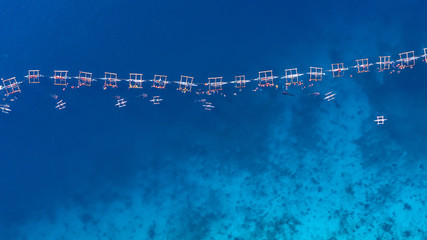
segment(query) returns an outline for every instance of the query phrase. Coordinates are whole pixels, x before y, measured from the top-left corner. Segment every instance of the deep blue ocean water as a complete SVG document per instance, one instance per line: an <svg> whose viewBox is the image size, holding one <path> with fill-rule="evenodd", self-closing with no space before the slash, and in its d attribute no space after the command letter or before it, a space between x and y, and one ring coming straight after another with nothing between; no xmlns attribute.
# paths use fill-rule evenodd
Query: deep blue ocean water
<svg viewBox="0 0 427 240"><path fill-rule="evenodd" d="M180 75L194 76L197 83L206 82L208 77L223 76L225 81L234 80L234 76L243 74L252 79L257 77L259 71L272 69L276 75L284 76L284 69L296 67L302 73L308 72L311 65L330 69L331 63L343 62L348 66L355 65L355 59L368 58L373 62L385 54L396 60L400 52L413 51L419 56L427 46L425 23L427 9L424 1L292 1L98 1L51 1L0 1L0 78L18 77L22 92L0 101L11 105L12 113L0 115L0 239L302 239L427 239L426 146L426 82L427 64L419 59L413 69L404 69L399 73L377 72L373 66L369 73L357 74L353 68L341 78L332 78L330 73L312 87L290 87L289 92L295 96L283 95L283 80L277 81L278 89L268 88L253 92L257 84L251 83L241 92L226 84L223 93L210 96L176 92L176 85L168 85L165 90L152 89L147 81L142 89L129 89L122 81L117 89L102 90L102 81L77 89L54 86L50 78L42 78L40 84L28 84L24 77L29 69L38 69L46 76L53 76L53 70L69 70L70 76L76 76L79 70L93 72L95 78L101 78L105 72L116 72L120 78L128 78L130 72L144 73L144 79L152 79L154 74L166 74L171 81L178 81ZM216 106L212 111L205 111L198 101L205 98ZM116 95L128 100L126 108L116 108ZM334 101L327 102L322 98L329 90L337 94ZM61 98L67 102L67 108L59 111L54 107ZM376 125L374 121L379 114L388 118L384 125ZM154 105L148 100L157 95L164 99L160 105ZM138 97L145 92L148 98ZM310 96L318 91L321 96Z"/></svg>

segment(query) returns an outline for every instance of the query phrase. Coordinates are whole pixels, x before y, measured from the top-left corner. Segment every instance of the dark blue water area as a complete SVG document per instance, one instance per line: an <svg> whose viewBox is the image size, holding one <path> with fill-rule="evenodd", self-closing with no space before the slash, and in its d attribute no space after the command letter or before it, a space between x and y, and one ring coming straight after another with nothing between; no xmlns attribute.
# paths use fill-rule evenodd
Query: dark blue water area
<svg viewBox="0 0 427 240"><path fill-rule="evenodd" d="M165 90L153 89L147 81L142 89L128 89L126 82L121 82L118 89L103 89L100 79L90 87L70 88L76 82L65 88L52 85L53 70L68 70L71 77L81 71L93 72L96 79L103 77L105 72L116 72L121 79L127 79L130 72L143 73L146 80L152 79L154 74L167 74L170 81L178 81L180 75L194 76L197 83L206 82L208 77L223 76L225 81L234 80L234 76L244 74L250 79L258 77L258 71L273 69L276 75L284 76L284 69L296 67L304 74L312 65L330 69L330 63L343 62L348 66L355 64L355 59L368 57L374 63L382 54L397 59L397 53L414 50L418 56L427 45L427 33L423 30L427 11L424 1L361 1L350 3L339 1L132 1L21 1L0 1L0 31L2 35L0 53L0 78L14 77L23 82L20 93L0 101L11 105L12 113L0 115L0 239L124 239L173 239L346 239L350 238L381 239L406 239L426 236L424 213L413 213L425 209L422 173L425 169L427 129L425 123L427 113L425 109L427 64L419 60L414 68L392 73L372 71L364 74L346 73L345 78L333 79L328 72L324 80L309 88L290 88L289 92L296 96L282 95L284 80L275 81L279 87L254 91L257 84L251 83L241 92L227 85L222 93L209 96L178 92L175 85L169 84ZM141 211L131 196L137 191L144 204L159 215L155 217L141 214L137 216L98 211L99 207L123 201L130 212ZM24 77L29 69L39 69L45 77L40 84L28 84ZM322 99L329 90L337 93L336 101L328 102ZM385 125L377 127L373 121L379 114L388 119ZM203 109L201 98L216 106L211 112ZM132 222L136 227L108 229L127 221ZM118 96L128 101L126 108L115 107ZM60 99L68 104L64 111L54 108ZM66 212L76 212L79 220L66 220ZM412 229L401 223L403 215L412 221ZM149 101L155 95L164 99L158 106ZM304 216L312 216L313 222L304 222ZM403 193L412 186L410 198ZM292 199L306 202L304 207ZM206 88L201 84L193 90ZM309 95L318 91L322 96Z"/></svg>

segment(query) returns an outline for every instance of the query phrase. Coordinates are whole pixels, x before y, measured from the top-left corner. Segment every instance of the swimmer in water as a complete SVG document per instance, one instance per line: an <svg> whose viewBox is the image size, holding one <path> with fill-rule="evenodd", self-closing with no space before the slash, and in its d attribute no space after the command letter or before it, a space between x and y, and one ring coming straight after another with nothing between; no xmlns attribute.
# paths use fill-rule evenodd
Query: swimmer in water
<svg viewBox="0 0 427 240"><path fill-rule="evenodd" d="M282 95L295 96L295 95L290 93L286 91L284 91L283 90Z"/></svg>
<svg viewBox="0 0 427 240"><path fill-rule="evenodd" d="M148 96L148 94L144 93L136 97L139 98L147 98Z"/></svg>

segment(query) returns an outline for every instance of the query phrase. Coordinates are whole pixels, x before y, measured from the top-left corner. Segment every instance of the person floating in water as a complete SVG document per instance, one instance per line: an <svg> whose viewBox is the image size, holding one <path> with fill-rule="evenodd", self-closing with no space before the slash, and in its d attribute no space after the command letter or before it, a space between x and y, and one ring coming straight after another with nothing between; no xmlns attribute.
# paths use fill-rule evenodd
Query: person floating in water
<svg viewBox="0 0 427 240"><path fill-rule="evenodd" d="M284 91L283 90L282 95L295 96L295 95L290 93L286 91Z"/></svg>

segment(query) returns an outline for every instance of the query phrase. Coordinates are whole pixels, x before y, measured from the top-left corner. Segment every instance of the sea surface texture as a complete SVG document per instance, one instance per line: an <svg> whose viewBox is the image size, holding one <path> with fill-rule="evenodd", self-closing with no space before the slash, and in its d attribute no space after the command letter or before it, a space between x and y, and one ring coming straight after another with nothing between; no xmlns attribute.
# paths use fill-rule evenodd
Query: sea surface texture
<svg viewBox="0 0 427 240"><path fill-rule="evenodd" d="M427 5L424 0L299 1L177 0L72 0L1 0L0 5L0 77L4 79L15 77L21 91L7 95L10 85L1 91L0 134L0 240L259 240L287 239L308 240L369 239L427 239L427 65L425 61ZM195 87L184 93L177 90L181 75L194 77ZM275 77L272 86L259 86L259 72L270 70ZM67 86L54 85L54 70L68 70ZM129 73L143 73L142 89L129 88ZM79 71L94 73L91 86L78 86ZM154 75L165 75L170 83L164 89L152 88ZM223 77L222 90L208 92L210 77ZM105 72L117 73L118 87L105 86ZM321 81L310 81L310 67L324 68ZM240 90L230 81L241 75L252 81ZM40 83L29 83L27 70L40 70ZM390 56L391 68L379 71L380 56ZM357 59L368 59L368 72L358 72ZM292 80L286 70L295 68L302 75ZM334 63L343 63L343 69L331 72ZM361 62L359 70L367 70Z"/></svg>

